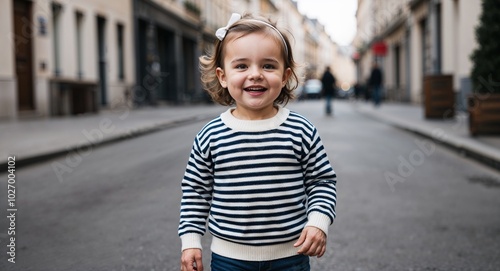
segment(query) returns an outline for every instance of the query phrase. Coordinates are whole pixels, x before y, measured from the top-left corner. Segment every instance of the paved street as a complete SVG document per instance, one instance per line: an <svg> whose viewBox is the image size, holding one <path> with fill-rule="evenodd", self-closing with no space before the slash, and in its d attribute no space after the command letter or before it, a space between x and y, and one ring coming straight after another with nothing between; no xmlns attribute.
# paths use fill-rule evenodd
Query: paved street
<svg viewBox="0 0 500 271"><path fill-rule="evenodd" d="M322 101L309 101L290 104L289 108L303 114L317 126L339 178L338 218L330 230L327 254L322 259L311 259L312 270L362 271L367 270L472 270L491 271L500 269L500 173L436 144L431 140L395 128L358 112L353 104L335 102L333 117L324 116ZM71 158L69 170L61 172L61 165L67 165L66 156L21 168L16 173L16 200L18 209L16 223L16 265L6 261L7 228L7 193L1 188L0 203L0 243L4 250L0 255L0 270L178 270L180 242L176 232L180 197L180 182L195 133L205 124L205 120L169 128L165 130L86 150L84 154ZM205 238L205 265L209 271L209 238ZM0 178L0 185L7 188L7 179L4 173Z"/></svg>

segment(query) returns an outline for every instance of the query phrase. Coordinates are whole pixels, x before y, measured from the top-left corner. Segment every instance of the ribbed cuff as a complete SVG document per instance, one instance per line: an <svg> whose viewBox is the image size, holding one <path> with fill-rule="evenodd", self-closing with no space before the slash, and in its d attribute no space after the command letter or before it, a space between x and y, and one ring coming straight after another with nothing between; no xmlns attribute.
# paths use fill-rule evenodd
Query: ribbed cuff
<svg viewBox="0 0 500 271"><path fill-rule="evenodd" d="M181 251L185 250L186 249L197 248L202 249L201 240L201 235L194 233L188 233L181 236L182 247Z"/></svg>
<svg viewBox="0 0 500 271"><path fill-rule="evenodd" d="M328 229L331 223L331 221L329 217L319 212L316 212L312 211L308 216L308 221L305 226L313 226L320 229L321 230L327 235L328 235Z"/></svg>

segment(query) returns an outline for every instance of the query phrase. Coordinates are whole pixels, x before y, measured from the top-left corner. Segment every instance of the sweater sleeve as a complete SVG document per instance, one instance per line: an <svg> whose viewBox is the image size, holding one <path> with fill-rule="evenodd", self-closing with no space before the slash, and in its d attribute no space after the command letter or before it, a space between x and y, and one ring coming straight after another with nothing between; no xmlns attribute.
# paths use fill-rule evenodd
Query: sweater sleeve
<svg viewBox="0 0 500 271"><path fill-rule="evenodd" d="M201 248L201 236L205 234L206 230L206 223L208 216L212 197L213 183L213 174L211 158L208 151L203 149L200 145L200 139L197 137L194 142L182 182L182 195L180 211L180 221L178 229L178 233L182 241L182 249L193 248Z"/></svg>
<svg viewBox="0 0 500 271"><path fill-rule="evenodd" d="M331 165L321 140L316 129L313 129L311 136L305 145L306 150L302 162L305 168L305 178L304 182L308 201L308 210L307 208L308 220L306 226L314 226L319 228L327 234L328 226L333 223L336 214L335 210L337 197L336 192L336 174Z"/></svg>

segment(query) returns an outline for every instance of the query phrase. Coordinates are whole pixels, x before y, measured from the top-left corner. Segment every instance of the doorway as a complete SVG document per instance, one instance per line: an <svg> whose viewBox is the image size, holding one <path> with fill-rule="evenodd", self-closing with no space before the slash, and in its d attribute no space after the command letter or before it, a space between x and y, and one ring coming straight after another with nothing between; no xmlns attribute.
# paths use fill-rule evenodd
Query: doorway
<svg viewBox="0 0 500 271"><path fill-rule="evenodd" d="M32 36L31 1L14 0L14 31L16 75L17 79L17 97L18 95L17 103L19 111L25 111L34 110L33 77L33 67Z"/></svg>
<svg viewBox="0 0 500 271"><path fill-rule="evenodd" d="M175 34L162 28L158 28L158 45L157 45L161 70L160 77L156 79L160 82L158 90L158 99L169 102L176 102L178 97L177 96L177 91L178 89L176 85L177 71L177 65L175 55Z"/></svg>

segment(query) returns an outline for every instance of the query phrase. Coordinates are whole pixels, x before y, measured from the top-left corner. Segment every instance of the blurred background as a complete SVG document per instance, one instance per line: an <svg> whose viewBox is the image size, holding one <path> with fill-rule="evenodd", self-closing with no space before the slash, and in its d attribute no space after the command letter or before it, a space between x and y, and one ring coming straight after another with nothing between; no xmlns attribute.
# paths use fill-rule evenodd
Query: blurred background
<svg viewBox="0 0 500 271"><path fill-rule="evenodd" d="M318 128L339 180L338 217L330 231L327 254L321 259L311 259L312 270L423 270L500 270L500 42L500 5L496 0L75 0L0 0L0 158L16 157L9 170L0 172L0 184L10 190L0 189L0 263L0 270L179 270L180 239L177 235L181 192L180 185L193 139L204 124L227 109L212 103L201 87L198 66L200 56L213 48L216 29L226 25L232 12L261 14L269 17L290 36L301 82L297 91L298 100L286 106L308 118ZM328 66L336 80L334 97L325 98L322 78ZM204 263L209 271L210 238L204 238ZM382 104L371 104L378 85ZM379 68L380 84L375 84L374 66ZM331 103L332 114L325 114L326 103ZM16 221L5 219L14 212Z"/></svg>
<svg viewBox="0 0 500 271"><path fill-rule="evenodd" d="M325 30L325 26L316 18L306 16L300 10L296 1L181 0L135 1L20 1L2 1L2 25L0 35L9 38L1 47L2 71L0 102L0 118L14 118L25 115L52 116L81 114L119 106L125 103L135 106L200 102L206 99L199 82L198 57L213 47L216 29L226 25L232 12L261 14L271 18L292 37L294 56L301 65L299 73L305 80L320 77L326 65L333 67L341 85L347 88L355 82L355 68L349 44L338 45ZM356 1L351 1L351 26L348 30L353 37L355 31L354 16ZM324 4L317 2L302 1L304 6L319 8ZM333 10L343 11L339 0Z"/></svg>
<svg viewBox="0 0 500 271"><path fill-rule="evenodd" d="M372 62L376 61L384 72L385 99L395 101L420 104L424 101L423 76L433 74L452 75L452 89L456 95L457 109L466 110L466 98L471 92L470 72L472 65L470 56L476 46L474 30L479 23L481 0L461 1L374 0L324 1L260 0L197 0L105 1L5 1L1 1L2 19L0 34L6 41L0 45L1 74L0 117L10 119L25 115L46 116L75 115L128 104L132 106L202 102L206 97L199 84L198 57L212 48L215 29L225 25L232 12L249 12L271 17L292 36L294 56L301 65L299 73L304 80L320 78L326 66L331 67L339 89L346 91L356 84L362 86L368 83Z"/></svg>

